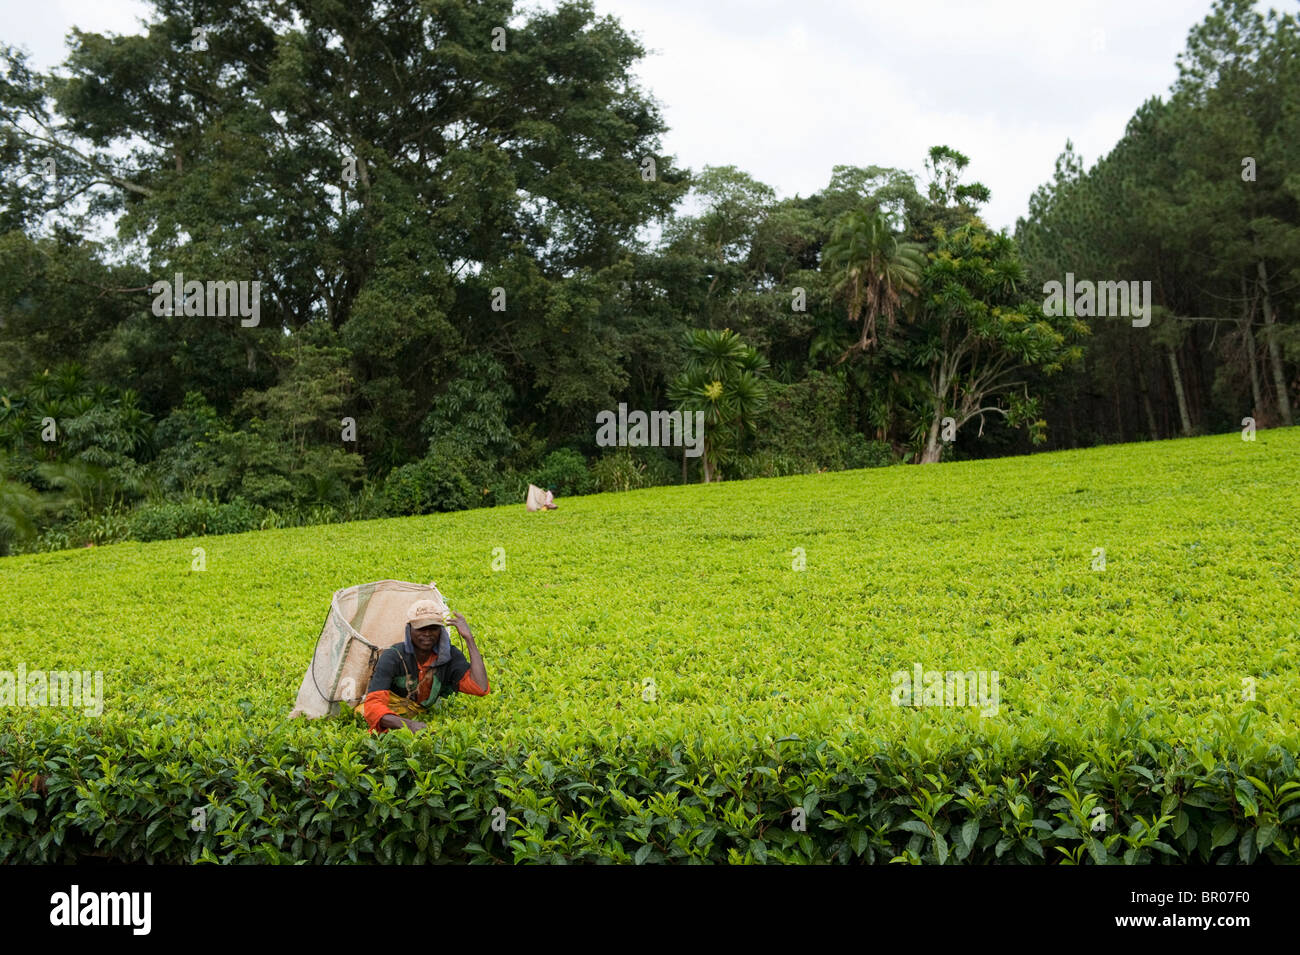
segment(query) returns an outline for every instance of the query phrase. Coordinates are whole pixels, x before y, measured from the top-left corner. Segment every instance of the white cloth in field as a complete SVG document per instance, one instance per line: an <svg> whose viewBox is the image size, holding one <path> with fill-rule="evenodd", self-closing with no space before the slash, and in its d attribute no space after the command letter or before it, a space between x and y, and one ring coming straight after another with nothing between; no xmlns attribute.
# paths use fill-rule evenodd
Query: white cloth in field
<svg viewBox="0 0 1300 955"><path fill-rule="evenodd" d="M322 717L328 715L338 701L354 704L365 695L375 663L383 649L404 642L408 612L414 602L423 598L432 599L443 609L447 605L433 581L427 585L395 580L384 580L353 586L336 592L290 716Z"/></svg>
<svg viewBox="0 0 1300 955"><path fill-rule="evenodd" d="M553 495L551 491L542 489L534 485L529 484L526 500L526 509L530 512L546 509L556 509L553 500Z"/></svg>

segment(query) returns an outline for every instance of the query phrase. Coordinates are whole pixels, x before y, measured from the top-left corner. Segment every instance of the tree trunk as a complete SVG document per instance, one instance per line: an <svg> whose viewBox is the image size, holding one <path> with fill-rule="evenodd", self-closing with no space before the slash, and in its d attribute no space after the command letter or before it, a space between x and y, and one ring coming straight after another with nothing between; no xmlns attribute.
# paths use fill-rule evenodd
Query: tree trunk
<svg viewBox="0 0 1300 955"><path fill-rule="evenodd" d="M1262 394L1257 365L1258 346L1253 333L1252 326L1254 311L1254 302L1247 303L1248 291L1246 278L1242 276L1243 305L1243 331L1246 357L1250 380L1252 403L1251 415L1258 426L1263 407Z"/></svg>
<svg viewBox="0 0 1300 955"><path fill-rule="evenodd" d="M1165 376L1160 376L1159 385L1161 393L1158 400L1160 434L1173 436L1174 429L1171 423L1171 403L1169 394L1170 390Z"/></svg>
<svg viewBox="0 0 1300 955"><path fill-rule="evenodd" d="M941 424L941 416L936 413L927 437L927 442L919 463L938 463L941 459L943 447L939 439Z"/></svg>
<svg viewBox="0 0 1300 955"><path fill-rule="evenodd" d="M1256 362L1257 344L1248 321L1244 329L1252 399L1252 409L1251 416L1255 418L1257 422L1264 409L1262 395L1260 379Z"/></svg>
<svg viewBox="0 0 1300 955"><path fill-rule="evenodd" d="M1123 420L1120 397L1120 389L1117 381L1114 390L1114 407L1116 424L1119 443L1124 443L1125 439L1125 435L1123 425Z"/></svg>
<svg viewBox="0 0 1300 955"><path fill-rule="evenodd" d="M1178 364L1176 350L1171 344L1168 348L1168 355L1177 404L1182 426L1182 432L1184 436L1191 436L1192 428L1182 378Z"/></svg>
<svg viewBox="0 0 1300 955"><path fill-rule="evenodd" d="M877 319L876 308L869 304L864 317L861 335L858 345L859 350L864 351L874 343L876 319Z"/></svg>
<svg viewBox="0 0 1300 955"><path fill-rule="evenodd" d="M1279 345L1277 340L1275 320L1268 289L1266 272L1263 260L1258 260L1257 265L1258 282L1262 293L1262 303L1265 326L1265 337L1268 348L1274 385L1277 392L1277 401L1279 413L1283 424L1289 426L1294 424Z"/></svg>
<svg viewBox="0 0 1300 955"><path fill-rule="evenodd" d="M1207 392L1203 357L1208 349L1203 346L1204 328L1203 323L1194 323L1191 330L1192 342L1190 353L1193 357L1191 361L1184 364L1188 397L1189 415L1197 429L1205 419L1205 396Z"/></svg>
<svg viewBox="0 0 1300 955"><path fill-rule="evenodd" d="M1130 354L1133 360L1139 387L1139 390L1148 427L1150 440L1159 440L1159 434L1151 401L1148 382L1143 362L1141 358L1135 355L1132 342L1130 339Z"/></svg>

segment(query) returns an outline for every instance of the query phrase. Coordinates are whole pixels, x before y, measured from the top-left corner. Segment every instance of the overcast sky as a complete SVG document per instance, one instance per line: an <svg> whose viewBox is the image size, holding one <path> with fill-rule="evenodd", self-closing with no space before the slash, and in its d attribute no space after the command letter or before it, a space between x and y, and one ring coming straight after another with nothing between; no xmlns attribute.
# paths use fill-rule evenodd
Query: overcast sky
<svg viewBox="0 0 1300 955"><path fill-rule="evenodd" d="M993 193L984 215L994 227L1013 227L1036 187L1049 178L1067 137L1090 164L1116 144L1134 110L1151 95L1164 95L1176 75L1175 61L1190 28L1209 12L1212 0L1101 0L1059 3L1051 0L594 0L597 11L613 15L640 37L650 53L637 70L643 86L661 103L669 129L664 150L686 166L735 165L776 189L779 196L807 195L825 186L835 164L896 166L923 175L923 159L930 145L947 144L972 157L966 181L981 180ZM38 67L47 68L64 59L63 38L73 26L101 32L135 32L147 5L129 0L1 0L0 37L30 50Z"/></svg>

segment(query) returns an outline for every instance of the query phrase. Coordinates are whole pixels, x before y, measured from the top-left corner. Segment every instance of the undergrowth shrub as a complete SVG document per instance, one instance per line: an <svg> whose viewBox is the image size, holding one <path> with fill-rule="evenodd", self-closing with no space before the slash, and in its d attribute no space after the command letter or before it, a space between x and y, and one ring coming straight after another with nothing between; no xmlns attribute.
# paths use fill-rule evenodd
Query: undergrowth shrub
<svg viewBox="0 0 1300 955"><path fill-rule="evenodd" d="M592 464L590 470L596 491L603 492L625 491L655 486L680 483L680 467L674 464L658 451L645 452L640 449L621 448L616 451L604 454Z"/></svg>
<svg viewBox="0 0 1300 955"><path fill-rule="evenodd" d="M134 539L144 542L195 536L242 533L263 527L264 510L239 496L230 502L222 503L194 497L180 502L147 503L137 508L129 517L129 535Z"/></svg>
<svg viewBox="0 0 1300 955"><path fill-rule="evenodd" d="M544 489L553 487L557 497L589 494L596 490L596 482L582 454L572 449L562 448L548 454L540 466L528 475L527 481Z"/></svg>
<svg viewBox="0 0 1300 955"><path fill-rule="evenodd" d="M452 459L435 458L431 456L393 470L384 485L382 493L386 514L393 516L407 516L437 512L463 510L480 505L482 495L460 466Z"/></svg>

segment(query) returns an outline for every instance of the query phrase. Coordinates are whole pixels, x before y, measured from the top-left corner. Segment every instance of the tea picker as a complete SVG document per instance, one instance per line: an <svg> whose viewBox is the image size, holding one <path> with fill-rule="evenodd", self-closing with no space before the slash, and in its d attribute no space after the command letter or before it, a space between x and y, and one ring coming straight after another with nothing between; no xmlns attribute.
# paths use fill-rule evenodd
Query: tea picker
<svg viewBox="0 0 1300 955"><path fill-rule="evenodd" d="M412 603L406 612L405 637L402 644L389 647L378 658L364 698L354 709L364 717L372 732L384 732L405 727L415 732L427 728L423 718L436 701L455 692L484 696L490 691L486 671L471 629L462 614L451 612L441 600L440 598L423 598ZM468 657L451 644L449 625L455 628L467 648Z"/></svg>
<svg viewBox="0 0 1300 955"><path fill-rule="evenodd" d="M471 628L462 614L451 612L435 583L421 584L396 580L385 580L348 587L335 593L290 717L320 718L337 711L341 703L344 713L354 712L365 718L373 733L404 727L421 728L428 709L440 698L458 692L481 696L490 692L487 674ZM452 645L451 633L454 629L464 649Z"/></svg>

